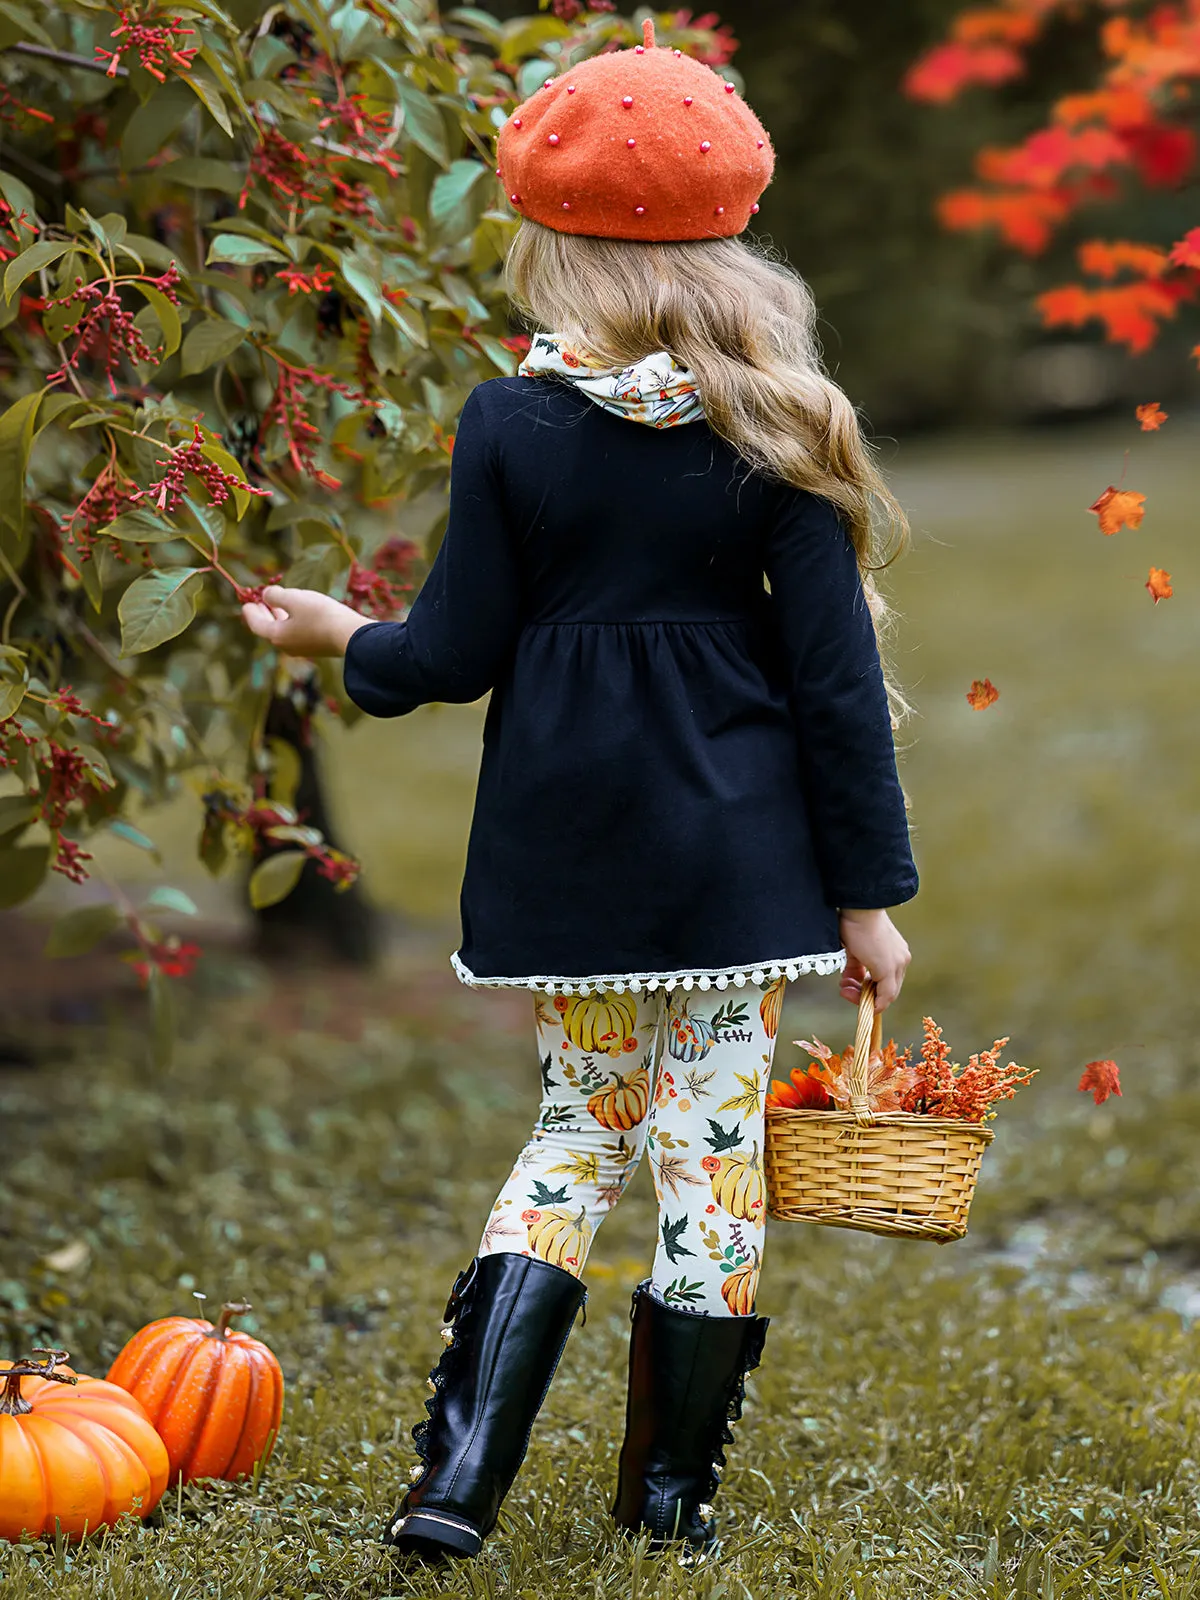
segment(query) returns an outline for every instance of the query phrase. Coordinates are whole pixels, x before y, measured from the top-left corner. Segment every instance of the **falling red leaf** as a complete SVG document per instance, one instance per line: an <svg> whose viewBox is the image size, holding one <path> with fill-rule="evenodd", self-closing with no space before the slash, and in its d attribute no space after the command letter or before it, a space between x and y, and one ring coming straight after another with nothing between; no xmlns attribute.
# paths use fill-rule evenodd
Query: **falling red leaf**
<svg viewBox="0 0 1200 1600"><path fill-rule="evenodd" d="M1172 265L1200 269L1200 226L1190 230L1183 239L1176 243L1170 253L1169 259Z"/></svg>
<svg viewBox="0 0 1200 1600"><path fill-rule="evenodd" d="M1143 431L1157 431L1168 419L1169 414L1165 413L1158 402L1154 402L1137 406L1135 413Z"/></svg>
<svg viewBox="0 0 1200 1600"><path fill-rule="evenodd" d="M1144 516L1145 495L1138 492L1119 490L1111 485L1088 509L1098 515L1100 530L1105 536L1111 536L1124 526L1136 529L1140 527Z"/></svg>
<svg viewBox="0 0 1200 1600"><path fill-rule="evenodd" d="M1173 593L1170 573L1152 566L1145 586L1156 604L1162 599L1172 597Z"/></svg>
<svg viewBox="0 0 1200 1600"><path fill-rule="evenodd" d="M999 692L989 679L974 679L966 696L967 701L972 710L981 711L992 705L999 697Z"/></svg>
<svg viewBox="0 0 1200 1600"><path fill-rule="evenodd" d="M1122 1097L1119 1076L1119 1068L1114 1060L1099 1060L1086 1064L1078 1085L1079 1092L1092 1092L1095 1104L1100 1105L1111 1095Z"/></svg>

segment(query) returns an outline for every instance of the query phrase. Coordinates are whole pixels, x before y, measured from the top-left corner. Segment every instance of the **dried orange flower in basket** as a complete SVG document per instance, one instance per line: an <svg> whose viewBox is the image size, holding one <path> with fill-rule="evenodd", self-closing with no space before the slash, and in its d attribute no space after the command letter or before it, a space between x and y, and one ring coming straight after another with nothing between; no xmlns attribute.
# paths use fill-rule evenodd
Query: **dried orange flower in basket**
<svg viewBox="0 0 1200 1600"><path fill-rule="evenodd" d="M990 1049L971 1055L965 1067L951 1061L950 1050L933 1018L925 1017L922 1050L915 1060L892 1039L871 1055L868 1067L867 1092L870 1109L879 1114L902 1112L980 1123L994 1115L993 1104L1011 1097L1036 1074L1036 1069L1025 1069L1012 1062L1002 1067L998 1059L1008 1038L996 1039ZM818 1063L792 1069L790 1085L773 1080L766 1104L769 1109L851 1109L850 1076L854 1047L837 1054L819 1040L795 1042L816 1058Z"/></svg>

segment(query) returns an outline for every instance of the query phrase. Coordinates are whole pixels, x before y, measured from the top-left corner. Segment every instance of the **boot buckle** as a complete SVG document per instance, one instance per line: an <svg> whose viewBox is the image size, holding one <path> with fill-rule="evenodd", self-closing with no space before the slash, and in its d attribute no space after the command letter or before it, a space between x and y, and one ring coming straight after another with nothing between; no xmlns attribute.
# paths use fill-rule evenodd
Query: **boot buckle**
<svg viewBox="0 0 1200 1600"><path fill-rule="evenodd" d="M469 1265L459 1273L451 1289L442 1320L447 1323L453 1321L458 1304L474 1282L478 1269L478 1258L474 1258Z"/></svg>

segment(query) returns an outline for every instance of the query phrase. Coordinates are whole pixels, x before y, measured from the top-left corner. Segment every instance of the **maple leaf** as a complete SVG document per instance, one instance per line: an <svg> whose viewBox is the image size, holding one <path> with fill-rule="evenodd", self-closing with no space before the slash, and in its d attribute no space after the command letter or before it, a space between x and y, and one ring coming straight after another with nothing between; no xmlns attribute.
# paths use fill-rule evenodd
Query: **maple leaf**
<svg viewBox="0 0 1200 1600"><path fill-rule="evenodd" d="M595 1184L599 1182L599 1154L594 1152L578 1152L567 1150L568 1160L547 1168L550 1173L560 1173L568 1175L576 1183Z"/></svg>
<svg viewBox="0 0 1200 1600"><path fill-rule="evenodd" d="M552 1054L548 1053L544 1060L540 1064L543 1092L560 1086L551 1076Z"/></svg>
<svg viewBox="0 0 1200 1600"><path fill-rule="evenodd" d="M1100 1105L1111 1095L1122 1097L1117 1063L1112 1060L1097 1060L1089 1063L1085 1066L1077 1088L1081 1092L1092 1092L1095 1104Z"/></svg>
<svg viewBox="0 0 1200 1600"><path fill-rule="evenodd" d="M742 1086L743 1093L728 1098L718 1105L717 1111L734 1110L743 1115L750 1115L756 1112L763 1100L764 1089L760 1081L759 1073L756 1069L751 1075L735 1074L737 1080Z"/></svg>
<svg viewBox="0 0 1200 1600"><path fill-rule="evenodd" d="M528 1197L535 1206L547 1206L565 1204L568 1200L567 1189L565 1185L556 1190L551 1190L542 1181L535 1180L532 1193Z"/></svg>
<svg viewBox="0 0 1200 1600"><path fill-rule="evenodd" d="M1152 566L1145 586L1156 604L1162 599L1172 597L1173 591L1170 573L1162 569Z"/></svg>
<svg viewBox="0 0 1200 1600"><path fill-rule="evenodd" d="M1055 102L1053 113L1056 120L1071 125L1094 121L1101 121L1123 132L1143 125L1154 119L1152 108L1145 92L1132 87L1121 86L1068 95Z"/></svg>
<svg viewBox="0 0 1200 1600"><path fill-rule="evenodd" d="M661 1228L663 1248L669 1262L673 1265L683 1256L694 1256L694 1252L678 1242L687 1225L687 1214L672 1222L664 1216Z"/></svg>
<svg viewBox="0 0 1200 1600"><path fill-rule="evenodd" d="M685 1075L684 1086L687 1092L695 1099L711 1096L711 1091L707 1086L716 1075L716 1069L703 1072L694 1070Z"/></svg>
<svg viewBox="0 0 1200 1600"><path fill-rule="evenodd" d="M965 44L972 45L997 41L1015 44L1031 43L1040 32L1040 21L1036 16L1002 8L977 8L966 12L954 19L952 30L954 38Z"/></svg>
<svg viewBox="0 0 1200 1600"><path fill-rule="evenodd" d="M1016 51L1002 43L973 44L956 40L935 45L907 71L903 86L905 94L912 99L933 104L944 104L955 98L963 89L975 83L995 87L1020 75L1024 69L1024 61Z"/></svg>
<svg viewBox="0 0 1200 1600"><path fill-rule="evenodd" d="M1170 253L1169 260L1172 265L1200 269L1200 226L1190 230L1183 238L1175 244Z"/></svg>
<svg viewBox="0 0 1200 1600"><path fill-rule="evenodd" d="M1120 490L1111 486L1087 509L1098 515L1100 530L1105 536L1111 536L1124 526L1136 529L1140 527L1144 516L1145 495L1137 492Z"/></svg>
<svg viewBox="0 0 1200 1600"><path fill-rule="evenodd" d="M973 710L979 711L989 708L999 697L999 692L989 679L973 680L970 689L966 695L967 702Z"/></svg>
<svg viewBox="0 0 1200 1600"><path fill-rule="evenodd" d="M1165 413L1158 402L1154 402L1137 406L1135 414L1143 431L1157 431L1168 419L1169 414Z"/></svg>
<svg viewBox="0 0 1200 1600"><path fill-rule="evenodd" d="M707 1136L705 1141L716 1154L721 1154L736 1148L741 1140L741 1130L737 1126L732 1130L727 1131L716 1121L708 1118L708 1124L712 1132Z"/></svg>
<svg viewBox="0 0 1200 1600"><path fill-rule="evenodd" d="M1172 187L1182 183L1194 166L1196 151L1195 137L1190 129L1157 123L1140 127L1123 129L1122 134L1129 147L1131 156L1143 181L1150 187Z"/></svg>
<svg viewBox="0 0 1200 1600"><path fill-rule="evenodd" d="M689 1172L686 1158L679 1155L670 1155L663 1153L653 1163L659 1182L660 1191L669 1189L674 1199L680 1200L679 1185L703 1186L704 1180Z"/></svg>
<svg viewBox="0 0 1200 1600"><path fill-rule="evenodd" d="M1144 278L1158 278L1166 269L1170 261L1166 252L1155 246L1129 241L1088 240L1081 244L1077 253L1081 268L1088 275L1111 281L1124 269Z"/></svg>

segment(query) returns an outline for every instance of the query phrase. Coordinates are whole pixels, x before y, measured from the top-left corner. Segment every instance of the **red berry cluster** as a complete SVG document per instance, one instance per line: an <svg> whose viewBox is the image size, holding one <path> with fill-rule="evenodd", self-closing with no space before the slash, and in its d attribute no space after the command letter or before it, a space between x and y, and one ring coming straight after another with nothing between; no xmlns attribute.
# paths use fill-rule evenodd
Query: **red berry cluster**
<svg viewBox="0 0 1200 1600"><path fill-rule="evenodd" d="M403 596L412 591L414 584L402 580L409 575L420 553L416 545L409 540L397 537L389 540L376 551L369 567L352 560L346 591L346 603L353 609L381 620L390 619L404 604Z"/></svg>
<svg viewBox="0 0 1200 1600"><path fill-rule="evenodd" d="M144 986L148 985L152 969L157 969L164 978L189 977L202 951L200 945L181 941L173 935L162 941L140 940L144 958L132 961L131 965Z"/></svg>
<svg viewBox="0 0 1200 1600"><path fill-rule="evenodd" d="M212 504L221 506L235 489L268 498L270 491L248 484L239 476L224 469L203 455L205 440L199 424L194 424L193 438L188 444L174 448L166 459L158 461L157 465L166 469L160 478L150 485L147 492L159 509L171 514L181 505L187 492L186 479L190 474L203 482Z"/></svg>
<svg viewBox="0 0 1200 1600"><path fill-rule="evenodd" d="M263 416L261 435L273 427L278 427L285 441L288 455L296 470L327 489L341 488L341 482L316 464L316 450L322 436L309 414L305 385L353 398L360 404L366 403L364 394L355 387L311 367L297 368L279 362L276 391Z"/></svg>
<svg viewBox="0 0 1200 1600"><path fill-rule="evenodd" d="M183 72L189 71L200 46L183 47L182 39L196 37L195 30L179 19L149 23L142 19L153 13L154 7L118 6L114 7L121 21L111 32L112 39L121 41L116 50L112 51L96 46L97 59L108 62L107 77L115 77L121 65L122 56L130 52L136 52L142 68L161 83L165 83L168 67Z"/></svg>
<svg viewBox="0 0 1200 1600"><path fill-rule="evenodd" d="M360 869L358 862L349 856L325 843L298 840L288 837L288 847L300 848L308 858L316 863L318 873L340 890L348 889L357 879ZM272 839L272 830L294 827L294 823L273 806L259 802L232 817L251 829L256 838L256 851L262 849L262 841Z"/></svg>
<svg viewBox="0 0 1200 1600"><path fill-rule="evenodd" d="M122 472L114 455L102 470L60 529L62 535L83 560L91 555L97 533L145 499L145 492Z"/></svg>
<svg viewBox="0 0 1200 1600"><path fill-rule="evenodd" d="M73 352L65 357L63 367L48 375L48 384L63 380L84 355L93 354L102 363L112 395L117 395L115 376L123 355L136 365L157 361L157 354L150 349L135 323L134 315L123 306L120 296L121 287L134 279L115 279L106 277L87 283L78 277L70 294L46 302L47 309L78 305L84 308L75 332L76 342ZM176 288L181 278L173 261L164 275L144 280L174 304L179 304Z"/></svg>

